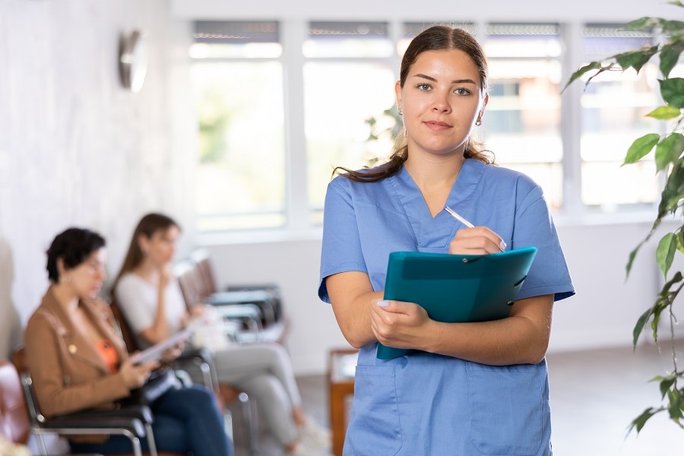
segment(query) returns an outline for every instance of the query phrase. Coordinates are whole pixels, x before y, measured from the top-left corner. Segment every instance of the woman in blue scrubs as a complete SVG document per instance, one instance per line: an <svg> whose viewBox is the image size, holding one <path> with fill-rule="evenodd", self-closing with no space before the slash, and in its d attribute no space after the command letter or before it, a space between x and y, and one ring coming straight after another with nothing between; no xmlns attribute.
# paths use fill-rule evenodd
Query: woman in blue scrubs
<svg viewBox="0 0 684 456"><path fill-rule="evenodd" d="M344 172L329 184L325 202L320 297L331 304L340 328L351 345L360 349L355 382L355 396L344 448L344 455L459 455L541 456L552 455L547 367L544 359L549 340L553 302L575 294L551 217L539 186L525 175L495 165L470 137L473 129L481 124L487 102L487 65L481 48L471 35L459 29L435 25L414 38L404 55L395 89L397 105L404 121L404 136L387 163L371 169ZM431 320L420 306L413 303L382 300L388 256L393 250L466 254L485 254L535 245L538 254L507 319L474 323L445 323ZM387 361L376 359L377 342L394 347L421 350ZM476 225L469 229L443 210L448 205Z"/></svg>

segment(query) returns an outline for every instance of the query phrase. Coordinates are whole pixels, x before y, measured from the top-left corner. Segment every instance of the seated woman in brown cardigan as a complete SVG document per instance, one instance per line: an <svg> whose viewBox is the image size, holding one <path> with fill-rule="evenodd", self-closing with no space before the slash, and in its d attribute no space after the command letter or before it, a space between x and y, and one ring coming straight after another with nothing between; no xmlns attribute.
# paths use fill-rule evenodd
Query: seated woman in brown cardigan
<svg viewBox="0 0 684 456"><path fill-rule="evenodd" d="M116 401L130 396L130 391L142 385L157 366L156 361L134 365L129 359L124 343L114 328L114 320L108 305L97 297L105 278L105 240L95 232L80 228L69 228L54 239L47 252L47 269L51 285L28 323L25 334L26 355L36 394L43 413L49 417L89 408L114 408ZM158 450L172 452L190 452L195 456L232 455L232 447L224 431L222 419L212 393L199 385L186 388L171 389L150 405L154 415L153 430ZM97 436L98 442L70 442L72 452L93 452L107 454L132 452L130 442L123 436ZM142 441L145 451L147 443Z"/></svg>

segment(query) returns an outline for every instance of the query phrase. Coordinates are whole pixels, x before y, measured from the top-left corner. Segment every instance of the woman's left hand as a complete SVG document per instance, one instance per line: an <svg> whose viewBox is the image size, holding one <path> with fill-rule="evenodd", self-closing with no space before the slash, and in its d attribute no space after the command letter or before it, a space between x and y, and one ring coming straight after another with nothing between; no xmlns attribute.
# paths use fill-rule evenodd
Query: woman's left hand
<svg viewBox="0 0 684 456"><path fill-rule="evenodd" d="M163 362L168 363L173 361L180 356L182 352L186 342L181 342L170 348L165 351L162 356L161 359Z"/></svg>
<svg viewBox="0 0 684 456"><path fill-rule="evenodd" d="M371 328L378 341L384 345L399 348L420 348L425 337L427 327L431 321L424 308L414 303L395 301L378 300L376 304L371 306Z"/></svg>

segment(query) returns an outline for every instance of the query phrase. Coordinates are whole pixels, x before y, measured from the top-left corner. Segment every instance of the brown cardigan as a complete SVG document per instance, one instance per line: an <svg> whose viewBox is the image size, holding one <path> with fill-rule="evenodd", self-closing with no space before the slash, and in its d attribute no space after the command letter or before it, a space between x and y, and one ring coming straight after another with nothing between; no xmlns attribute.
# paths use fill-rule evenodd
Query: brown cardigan
<svg viewBox="0 0 684 456"><path fill-rule="evenodd" d="M41 304L30 318L24 335L27 364L32 377L36 395L42 413L47 416L59 415L89 408L113 408L115 400L128 396L130 392L120 373L110 374L104 362L96 350L74 326L74 322L69 318L55 296L51 286L44 296ZM79 301L86 314L105 339L109 340L117 350L120 360L125 360L128 355L123 341L117 332L109 306L99 298L89 302Z"/></svg>

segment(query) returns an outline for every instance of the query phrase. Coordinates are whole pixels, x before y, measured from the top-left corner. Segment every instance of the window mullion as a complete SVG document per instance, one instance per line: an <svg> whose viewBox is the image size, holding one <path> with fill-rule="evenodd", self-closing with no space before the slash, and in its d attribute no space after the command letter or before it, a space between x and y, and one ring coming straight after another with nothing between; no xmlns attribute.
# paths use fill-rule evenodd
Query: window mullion
<svg viewBox="0 0 684 456"><path fill-rule="evenodd" d="M304 114L303 110L304 90L304 80L303 76L304 60L302 50L303 44L307 36L307 21L291 19L281 22L284 70L284 118L286 166L286 196L287 228L292 231L298 232L310 229L307 182L307 158Z"/></svg>
<svg viewBox="0 0 684 456"><path fill-rule="evenodd" d="M561 97L561 135L563 147L562 165L563 169L563 213L572 216L580 215L583 211L583 205L581 199L581 171L582 165L581 152L582 119L581 98L583 86L580 80L566 88ZM582 24L577 22L565 23L562 28L564 51L562 55L563 78L562 85L566 83L574 69L579 68L582 63Z"/></svg>

